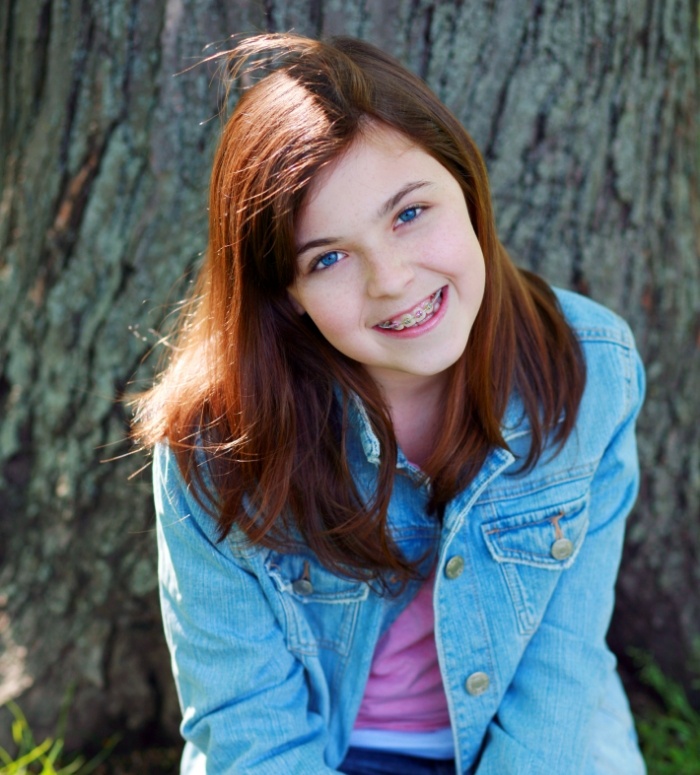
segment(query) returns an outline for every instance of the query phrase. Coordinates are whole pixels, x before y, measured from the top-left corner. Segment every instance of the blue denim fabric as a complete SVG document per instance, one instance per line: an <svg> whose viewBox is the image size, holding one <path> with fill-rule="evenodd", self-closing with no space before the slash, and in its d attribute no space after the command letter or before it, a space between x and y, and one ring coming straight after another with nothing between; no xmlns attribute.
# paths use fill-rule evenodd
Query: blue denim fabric
<svg viewBox="0 0 700 775"><path fill-rule="evenodd" d="M455 769L454 760L432 760L419 757L383 752L367 749L351 747L339 770L347 775L454 775Z"/></svg>
<svg viewBox="0 0 700 775"><path fill-rule="evenodd" d="M434 599L436 644L455 740L455 772L482 775L642 775L644 771L628 707L605 637L613 607L614 584L621 552L625 520L636 495L639 478L633 425L643 398L643 372L628 327L611 312L572 293L558 292L565 314L582 342L589 372L576 429L561 451L545 454L533 470L521 471L517 460L528 448L530 433L515 395L504 418L504 434L511 450L493 449L475 480L447 506L441 528L424 514L429 485L418 486L416 473L401 455L398 464L406 475L397 476L389 513L390 530L407 557L418 557L433 546L437 560ZM319 564L310 550L288 555L248 546L237 532L218 543L214 523L187 488L167 447L160 447L154 458L162 612L183 714L182 733L188 742L182 762L182 775L333 773L343 761L377 641L416 592L413 584L400 597L380 596L369 585L334 575ZM349 443L350 464L360 491L372 492L380 449L360 406L355 406ZM445 573L450 559L460 557L462 574Z"/></svg>

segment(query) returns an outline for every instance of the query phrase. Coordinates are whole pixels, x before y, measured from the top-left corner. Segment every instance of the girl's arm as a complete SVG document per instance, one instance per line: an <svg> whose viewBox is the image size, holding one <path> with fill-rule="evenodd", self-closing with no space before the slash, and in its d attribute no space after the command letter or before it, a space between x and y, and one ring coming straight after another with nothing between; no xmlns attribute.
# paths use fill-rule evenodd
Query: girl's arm
<svg viewBox="0 0 700 775"><path fill-rule="evenodd" d="M613 671L615 660L604 641L614 605L614 587L622 549L625 521L637 495L639 476L634 426L644 395L644 372L629 333L629 348L619 347L616 380L602 379L606 366L599 369L597 401L609 404L615 400L621 383L626 397L620 401L619 421L592 481L590 495L590 528L575 564L560 579L539 626L527 646L513 680L490 727L476 775L559 775L597 775L601 772L638 773L644 770L635 745L627 706ZM605 735L612 738L627 769L598 769L597 753ZM601 724L606 704L621 707L621 718L608 717L609 731ZM595 379L596 362L589 362L590 379Z"/></svg>
<svg viewBox="0 0 700 775"><path fill-rule="evenodd" d="M174 457L164 445L155 451L154 476L162 614L183 716L181 732L189 744L183 763L182 775L250 773L255 775L289 773L336 773L324 763L325 729L321 717L309 710L304 668L287 649L279 627L255 577L240 566L227 548L227 542L217 543L214 521L202 510L183 481Z"/></svg>

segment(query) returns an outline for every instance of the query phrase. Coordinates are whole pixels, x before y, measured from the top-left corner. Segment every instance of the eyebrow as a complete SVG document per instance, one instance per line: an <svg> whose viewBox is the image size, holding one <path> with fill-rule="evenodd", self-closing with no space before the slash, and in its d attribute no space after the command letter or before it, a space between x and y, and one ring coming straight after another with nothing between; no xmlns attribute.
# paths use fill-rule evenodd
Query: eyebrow
<svg viewBox="0 0 700 775"><path fill-rule="evenodd" d="M420 188L432 185L430 181L423 180L410 182L401 188L397 193L384 203L378 212L378 217L382 217L386 215L408 194Z"/></svg>
<svg viewBox="0 0 700 775"><path fill-rule="evenodd" d="M424 187L434 185L429 181L425 180L411 181L405 185L397 192L388 199L379 209L377 213L377 218L382 218L392 211L405 196L414 191ZM297 250L298 256L311 249L321 247L325 247L341 240L337 237L325 237L304 242Z"/></svg>

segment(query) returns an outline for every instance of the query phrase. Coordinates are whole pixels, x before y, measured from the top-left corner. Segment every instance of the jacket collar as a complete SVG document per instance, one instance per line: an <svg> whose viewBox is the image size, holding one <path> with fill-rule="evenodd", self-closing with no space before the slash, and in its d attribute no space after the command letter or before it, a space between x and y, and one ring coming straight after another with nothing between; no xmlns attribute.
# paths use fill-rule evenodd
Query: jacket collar
<svg viewBox="0 0 700 775"><path fill-rule="evenodd" d="M381 453L380 443L372 427L366 410L362 401L358 395L353 393L350 397L348 412L350 424L355 429L359 436L364 454L368 463L375 465L379 465ZM513 393L510 398L501 423L503 437L506 443L530 433L530 423L524 412L524 408L517 394ZM408 461L399 448L397 459L397 468L404 468L411 474L415 472L420 473L419 469Z"/></svg>

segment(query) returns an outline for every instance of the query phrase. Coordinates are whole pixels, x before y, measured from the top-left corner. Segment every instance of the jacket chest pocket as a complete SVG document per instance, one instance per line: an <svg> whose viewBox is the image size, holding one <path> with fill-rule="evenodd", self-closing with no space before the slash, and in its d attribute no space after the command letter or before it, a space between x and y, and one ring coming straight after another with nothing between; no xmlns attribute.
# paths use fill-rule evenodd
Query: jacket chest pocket
<svg viewBox="0 0 700 775"><path fill-rule="evenodd" d="M573 566L585 539L589 521L586 497L558 505L488 521L481 526L482 534L492 558L499 564L506 585L514 605L520 633L528 636L538 627L547 604L562 573Z"/></svg>
<svg viewBox="0 0 700 775"><path fill-rule="evenodd" d="M320 648L332 650L346 656L351 646L361 603L367 598L369 590L368 584L336 575L320 565L313 556L279 554L272 551L266 560L265 566L279 596L285 619L287 643L289 649L301 654L316 655Z"/></svg>

